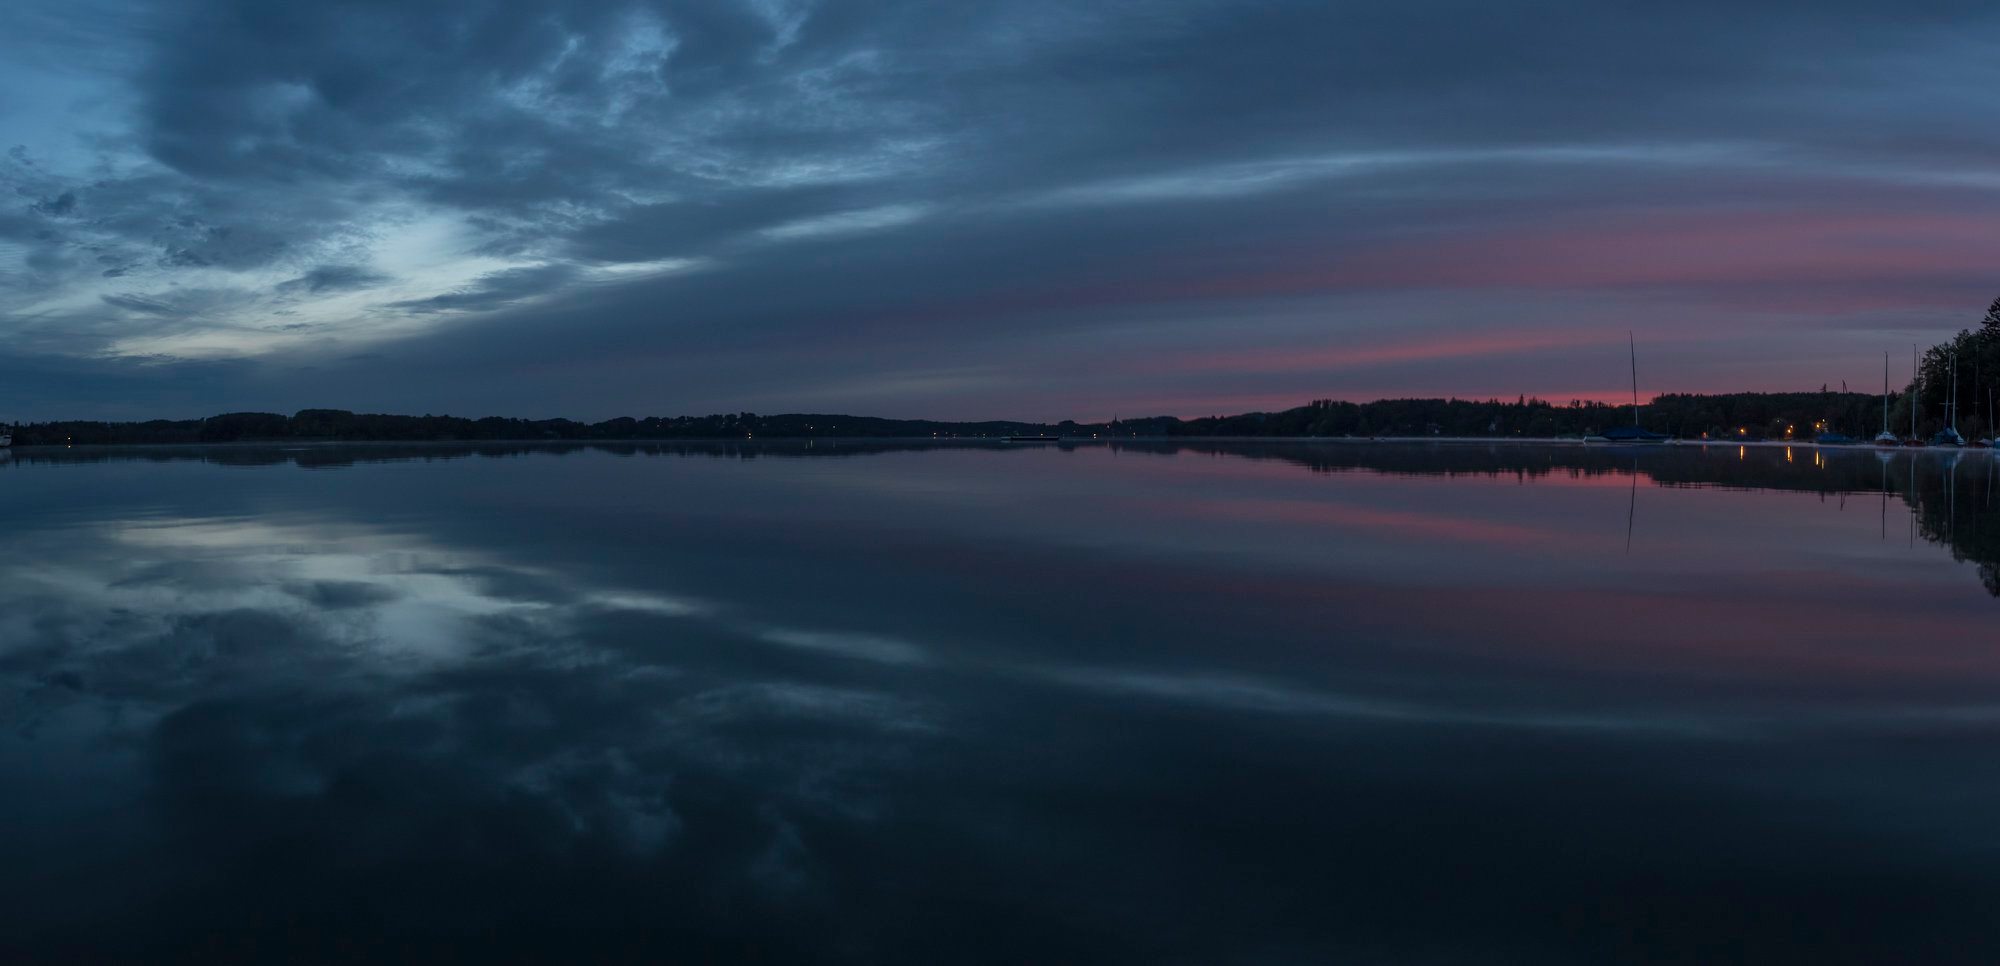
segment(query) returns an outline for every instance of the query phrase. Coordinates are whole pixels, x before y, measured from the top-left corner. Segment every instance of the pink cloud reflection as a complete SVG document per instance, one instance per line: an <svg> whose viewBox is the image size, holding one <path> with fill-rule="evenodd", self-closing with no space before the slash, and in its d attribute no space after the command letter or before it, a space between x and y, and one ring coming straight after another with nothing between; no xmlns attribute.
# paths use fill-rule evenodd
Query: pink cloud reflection
<svg viewBox="0 0 2000 966"><path fill-rule="evenodd" d="M1387 532L1401 538L1525 547L1545 544L1558 535L1550 531L1531 527L1436 513L1359 506L1312 500L1205 500L1174 503L1173 512L1186 516L1296 526Z"/></svg>

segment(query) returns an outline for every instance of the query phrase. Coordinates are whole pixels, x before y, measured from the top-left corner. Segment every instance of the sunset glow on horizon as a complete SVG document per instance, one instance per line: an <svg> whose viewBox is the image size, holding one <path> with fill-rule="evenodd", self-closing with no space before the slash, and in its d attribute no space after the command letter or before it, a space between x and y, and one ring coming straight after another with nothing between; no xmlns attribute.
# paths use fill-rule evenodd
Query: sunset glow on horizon
<svg viewBox="0 0 2000 966"><path fill-rule="evenodd" d="M1026 0L940 9L805 3L409 4L26 0L0 11L0 183L0 418L148 418L307 408L582 417L747 411L1057 420L1283 409L1321 398L1628 399L1627 333L1640 344L1641 393L1877 388L1880 358L1972 325L2000 287L2000 179L1992 169L2000 14L1972 4L1948 18L1853 3L1811 9L1676 6L1636 17L1589 3L1346 5L1167 0L1090 6Z"/></svg>

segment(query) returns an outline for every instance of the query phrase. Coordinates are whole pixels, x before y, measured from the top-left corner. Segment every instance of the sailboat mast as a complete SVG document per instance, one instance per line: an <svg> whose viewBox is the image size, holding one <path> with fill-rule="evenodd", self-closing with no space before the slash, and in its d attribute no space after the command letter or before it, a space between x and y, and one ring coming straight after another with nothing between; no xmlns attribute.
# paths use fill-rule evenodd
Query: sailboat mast
<svg viewBox="0 0 2000 966"><path fill-rule="evenodd" d="M1889 355L1885 350L1884 371L1884 389L1882 406L1883 410L1883 423L1882 432L1886 435L1889 431Z"/></svg>
<svg viewBox="0 0 2000 966"><path fill-rule="evenodd" d="M1949 425L1956 436L1956 414L1958 398L1958 369L1955 349L1950 356L1950 363L1952 368L1950 388L1951 397L1948 404L1948 411Z"/></svg>
<svg viewBox="0 0 2000 966"><path fill-rule="evenodd" d="M1913 343L1913 373L1911 407L1911 440L1917 440L1917 407L1921 397L1921 371L1917 347Z"/></svg>
<svg viewBox="0 0 2000 966"><path fill-rule="evenodd" d="M1632 380L1632 395L1634 410L1634 424L1636 429L1640 425L1636 378L1636 344L1635 337L1632 332L1628 330L1628 340L1630 344Z"/></svg>

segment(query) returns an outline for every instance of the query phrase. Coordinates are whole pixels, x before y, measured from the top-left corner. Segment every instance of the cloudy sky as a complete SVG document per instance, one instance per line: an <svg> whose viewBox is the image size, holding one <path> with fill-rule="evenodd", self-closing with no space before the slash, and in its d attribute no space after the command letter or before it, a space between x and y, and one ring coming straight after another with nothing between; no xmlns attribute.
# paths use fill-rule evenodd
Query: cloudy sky
<svg viewBox="0 0 2000 966"><path fill-rule="evenodd" d="M2000 283L2000 10L1985 2L1444 2L717 0L564 3L547 0L8 0L0 25L0 418L185 416L306 407L594 418L746 410L952 417L1085 418L1282 408L1316 397L1427 395L1614 397L1626 391L1625 333L1638 334L1642 391L1878 387L1883 350L1906 372L1909 346L1974 323Z"/></svg>

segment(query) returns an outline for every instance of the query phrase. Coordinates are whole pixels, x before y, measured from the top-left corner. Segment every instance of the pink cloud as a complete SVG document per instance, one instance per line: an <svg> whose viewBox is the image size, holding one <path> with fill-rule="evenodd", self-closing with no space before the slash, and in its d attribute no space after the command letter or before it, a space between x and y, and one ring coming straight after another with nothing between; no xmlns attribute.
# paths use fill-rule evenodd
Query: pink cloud
<svg viewBox="0 0 2000 966"><path fill-rule="evenodd" d="M1237 351L1200 352L1162 358L1157 356L1142 363L1151 371L1238 371L1261 372L1321 371L1399 363L1504 355L1623 342L1623 335L1602 331L1570 331L1489 332L1443 337L1431 335L1399 342L1315 347L1277 347Z"/></svg>
<svg viewBox="0 0 2000 966"><path fill-rule="evenodd" d="M1989 212L1827 212L1791 210L1758 212L1656 211L1567 221L1517 229L1422 236L1356 252L1335 253L1277 270L1170 283L1185 294L1196 296L1245 296L1389 289L1573 289L1664 286L1701 288L1833 286L1841 293L1836 305L1850 309L1904 305L1904 295L1922 297L1914 282L1987 278L2000 260L2000 230ZM1869 299L1855 283L1882 283L1894 294ZM1793 305L1822 305L1793 298Z"/></svg>

